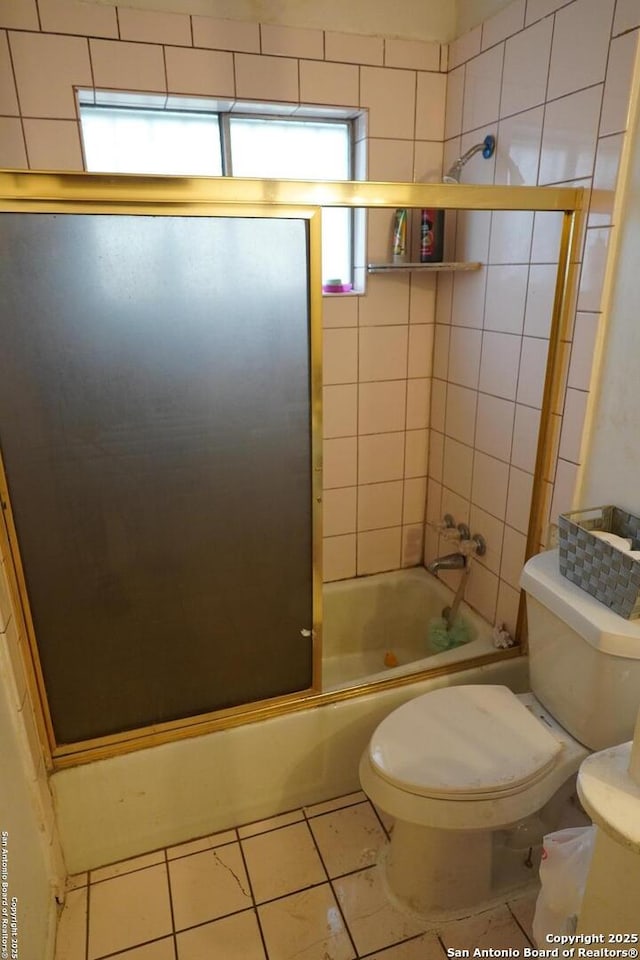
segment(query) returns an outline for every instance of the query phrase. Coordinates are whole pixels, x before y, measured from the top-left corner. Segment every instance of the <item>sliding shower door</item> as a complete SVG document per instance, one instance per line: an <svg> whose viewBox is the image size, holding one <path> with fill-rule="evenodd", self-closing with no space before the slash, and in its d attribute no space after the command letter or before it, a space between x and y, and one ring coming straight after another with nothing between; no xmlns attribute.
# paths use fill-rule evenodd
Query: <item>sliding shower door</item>
<svg viewBox="0 0 640 960"><path fill-rule="evenodd" d="M312 500L308 224L304 219L256 216L193 217L84 214L8 213L0 216L0 441L37 652L56 743L70 744L293 693L312 686Z"/></svg>

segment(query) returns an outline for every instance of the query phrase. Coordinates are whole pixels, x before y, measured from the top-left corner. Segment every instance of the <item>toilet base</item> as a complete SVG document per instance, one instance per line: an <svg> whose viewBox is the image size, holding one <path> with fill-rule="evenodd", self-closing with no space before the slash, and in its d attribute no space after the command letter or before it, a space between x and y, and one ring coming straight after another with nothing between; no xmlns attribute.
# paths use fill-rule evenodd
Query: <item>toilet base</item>
<svg viewBox="0 0 640 960"><path fill-rule="evenodd" d="M425 919L444 921L489 908L493 903L502 902L507 896L522 892L537 882L540 851L539 842L531 851L511 848L504 843L504 831L452 831L426 827L400 821L395 824L390 843L380 863L389 893L401 907Z"/></svg>

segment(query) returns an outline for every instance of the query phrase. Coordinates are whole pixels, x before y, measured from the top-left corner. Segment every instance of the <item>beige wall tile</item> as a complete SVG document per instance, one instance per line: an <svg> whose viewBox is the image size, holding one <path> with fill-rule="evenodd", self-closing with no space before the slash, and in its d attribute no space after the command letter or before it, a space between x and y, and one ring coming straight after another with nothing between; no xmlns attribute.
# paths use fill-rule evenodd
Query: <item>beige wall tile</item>
<svg viewBox="0 0 640 960"><path fill-rule="evenodd" d="M487 332L483 334L482 353L479 382L480 390L485 393L512 400L516 397L521 341L520 337L509 334Z"/></svg>
<svg viewBox="0 0 640 960"><path fill-rule="evenodd" d="M356 576L356 534L326 538L323 542L323 567L324 573L323 578L325 582L350 578Z"/></svg>
<svg viewBox="0 0 640 960"><path fill-rule="evenodd" d="M19 116L19 110L15 84L9 52L8 40L6 31L0 31L0 115L5 116Z"/></svg>
<svg viewBox="0 0 640 960"><path fill-rule="evenodd" d="M522 341L522 345L519 376L518 380L517 397L518 402L534 407L541 408L549 345L547 339L524 337Z"/></svg>
<svg viewBox="0 0 640 960"><path fill-rule="evenodd" d="M504 67L500 115L505 117L527 110L544 102L550 61L553 26L553 19L547 19L539 22L508 40L505 47Z"/></svg>
<svg viewBox="0 0 640 960"><path fill-rule="evenodd" d="M445 122L446 90L446 78L445 74L418 72L417 80L416 130L415 135L418 140L440 140L444 138Z"/></svg>
<svg viewBox="0 0 640 960"><path fill-rule="evenodd" d="M456 259L463 261L480 261L483 265L488 259L492 214L487 211L461 211L457 217L456 242ZM484 284L484 277L468 274L463 274L454 277L454 284L458 281L458 288L472 288L479 283ZM472 322L461 316L460 322L464 321L464 325L478 325L477 321ZM479 316L480 308L475 312ZM457 316L454 322L459 322Z"/></svg>
<svg viewBox="0 0 640 960"><path fill-rule="evenodd" d="M496 152L496 165L495 176L496 184L517 186L524 185L536 185L537 181L543 125L544 107L539 107L524 112L500 122Z"/></svg>
<svg viewBox="0 0 640 960"><path fill-rule="evenodd" d="M578 297L578 310L597 312L601 309L601 301L611 228L606 228L587 229L585 247L580 278L580 285Z"/></svg>
<svg viewBox="0 0 640 960"><path fill-rule="evenodd" d="M473 471L472 502L499 520L504 520L506 511L509 469L508 464L487 455L477 450L474 457Z"/></svg>
<svg viewBox="0 0 640 960"><path fill-rule="evenodd" d="M555 264L532 264L529 271L529 277L524 328L525 335L540 337L549 337L551 326L557 268Z"/></svg>
<svg viewBox="0 0 640 960"><path fill-rule="evenodd" d="M568 386L580 390L590 390L594 354L594 350L599 323L601 322L601 315L596 313L582 313L578 312L576 316L571 354L568 382Z"/></svg>
<svg viewBox="0 0 640 960"><path fill-rule="evenodd" d="M447 80L445 110L445 124L444 135L447 140L460 134L462 130L462 123L464 100L465 76L466 66L461 66L447 74ZM456 146L455 153L459 152Z"/></svg>
<svg viewBox="0 0 640 960"><path fill-rule="evenodd" d="M573 499L578 473L578 465L559 458L557 467L550 513L550 519L556 523L559 514L575 509Z"/></svg>
<svg viewBox="0 0 640 960"><path fill-rule="evenodd" d="M118 10L121 39L141 42L191 46L191 28L189 15L183 14L162 12L119 7Z"/></svg>
<svg viewBox="0 0 640 960"><path fill-rule="evenodd" d="M612 41L610 51L602 107L602 115L600 125L600 137L627 130L630 94L636 50L638 43L638 33L634 32L619 37Z"/></svg>
<svg viewBox="0 0 640 960"><path fill-rule="evenodd" d="M359 437L358 445L358 480L360 484L373 483L403 479L404 451L404 442L405 434L400 432Z"/></svg>
<svg viewBox="0 0 640 960"><path fill-rule="evenodd" d="M505 527L500 577L515 590L519 589L519 582L524 562L526 543L526 536L510 527Z"/></svg>
<svg viewBox="0 0 640 960"><path fill-rule="evenodd" d="M592 176L602 95L602 86L598 85L549 103L546 107L540 164L539 181L542 185L572 180Z"/></svg>
<svg viewBox="0 0 640 960"><path fill-rule="evenodd" d="M451 327L443 324L436 324L434 332L433 361L433 376L443 381L447 380L449 372L449 357L451 334Z"/></svg>
<svg viewBox="0 0 640 960"><path fill-rule="evenodd" d="M403 524L414 524L424 522L425 514L426 490L427 482L426 477L411 478L404 481L403 510L402 518Z"/></svg>
<svg viewBox="0 0 640 960"><path fill-rule="evenodd" d="M478 399L478 403L475 444L477 449L494 457L509 462L511 451L513 428L515 413L515 406L513 402L485 394L480 392Z"/></svg>
<svg viewBox="0 0 640 960"><path fill-rule="evenodd" d="M481 46L483 50L504 40L521 30L524 24L526 0L515 0L498 13L484 21L482 25L482 41Z"/></svg>
<svg viewBox="0 0 640 960"><path fill-rule="evenodd" d="M481 557L477 558L478 562L499 576L502 553L502 547L504 531L504 523L472 503L469 514L469 523L473 536L476 532L484 537L486 544L486 553Z"/></svg>
<svg viewBox="0 0 640 960"><path fill-rule="evenodd" d="M328 490L323 495L323 533L325 537L337 536L355 532L356 528L356 510L357 488L353 487Z"/></svg>
<svg viewBox="0 0 640 960"><path fill-rule="evenodd" d="M0 27L24 30L39 30L38 11L37 12L36 0L0 0Z"/></svg>
<svg viewBox="0 0 640 960"><path fill-rule="evenodd" d="M630 30L636 27L640 26L640 8L635 0L617 0L613 30L614 36L624 31Z"/></svg>
<svg viewBox="0 0 640 960"><path fill-rule="evenodd" d="M366 261L371 263L388 262L391 258L393 230L395 212L390 209L369 209L366 214ZM393 309L392 293L394 289L401 289L393 284L394 279L402 279L402 291L408 300L409 282L399 274L395 276L372 276L368 278L366 296L360 301L364 318L370 317L380 323L390 323L388 311ZM388 142L392 144L406 143L410 151L411 145L404 141L375 141L368 141L368 144L384 144Z"/></svg>
<svg viewBox="0 0 640 960"><path fill-rule="evenodd" d="M450 437L446 437L444 443L443 473L442 478L443 485L467 500L470 500L472 484L473 452L471 447L458 442Z"/></svg>
<svg viewBox="0 0 640 960"><path fill-rule="evenodd" d="M359 338L359 381L368 381L407 378L407 357L408 327L396 326L394 327L368 327L360 329Z"/></svg>
<svg viewBox="0 0 640 960"><path fill-rule="evenodd" d="M576 0L557 13L554 19L553 40L548 85L548 99L554 99L604 81L615 0Z"/></svg>
<svg viewBox="0 0 640 960"><path fill-rule="evenodd" d="M480 564L472 564L466 591L466 601L484 617L490 625L494 623L499 583L498 577Z"/></svg>
<svg viewBox="0 0 640 960"><path fill-rule="evenodd" d="M298 79L298 63L295 59L280 57L254 56L239 53L235 58L236 72L236 91L239 98L296 102L299 98Z"/></svg>
<svg viewBox="0 0 640 960"><path fill-rule="evenodd" d="M491 233L489 253L489 263L494 264L505 264L528 263L530 257L533 227L533 213L529 211L494 211L491 216Z"/></svg>
<svg viewBox="0 0 640 960"><path fill-rule="evenodd" d="M358 575L370 574L398 568L400 564L401 536L401 527L389 529L363 532L358 534L358 552L357 569Z"/></svg>
<svg viewBox="0 0 640 960"><path fill-rule="evenodd" d="M352 63L356 64L383 65L384 45L383 38L326 31L325 36L325 54L326 60Z"/></svg>
<svg viewBox="0 0 640 960"><path fill-rule="evenodd" d="M358 531L378 529L399 526L402 520L403 488L403 481L391 481L393 482L366 484L360 487L358 493L357 518L357 527Z"/></svg>
<svg viewBox="0 0 640 960"><path fill-rule="evenodd" d="M259 23L214 18L194 15L192 16L193 38L194 46L251 53L260 53Z"/></svg>
<svg viewBox="0 0 640 960"><path fill-rule="evenodd" d="M562 225L562 214L554 212L537 212L534 217L534 226L531 261L533 263L557 263Z"/></svg>
<svg viewBox="0 0 640 960"><path fill-rule="evenodd" d="M362 435L397 431L405 428L406 412L406 380L390 380L382 382L361 383L358 388L358 433Z"/></svg>
<svg viewBox="0 0 640 960"><path fill-rule="evenodd" d="M439 482L442 480L444 455L444 446L445 438L443 434L435 430L432 425L430 432L429 453L428 466L428 475Z"/></svg>
<svg viewBox="0 0 640 960"><path fill-rule="evenodd" d="M72 37L11 32L9 37L18 89L18 94L23 116L44 118L75 119L76 109L73 85L91 85L91 70L87 40L76 37Z"/></svg>
<svg viewBox="0 0 640 960"><path fill-rule="evenodd" d="M24 119L24 130L30 169L73 171L84 170L78 122L70 120L52 120Z"/></svg>
<svg viewBox="0 0 640 960"><path fill-rule="evenodd" d="M406 568L421 565L424 546L424 527L423 523L415 523L417 524L403 525L402 530L401 559L401 567Z"/></svg>
<svg viewBox="0 0 640 960"><path fill-rule="evenodd" d="M323 444L323 483L325 489L354 486L357 482L357 454L358 444L356 438L326 439Z"/></svg>
<svg viewBox="0 0 640 960"><path fill-rule="evenodd" d="M612 223L614 196L624 135L618 134L601 138L598 142L592 192L589 210L589 226L606 226Z"/></svg>
<svg viewBox="0 0 640 960"><path fill-rule="evenodd" d="M493 122L498 118L499 110L504 50L501 45L488 50L466 64L466 72L465 95L463 113L463 131L469 131Z"/></svg>
<svg viewBox="0 0 640 960"><path fill-rule="evenodd" d="M433 324L435 320L437 282L436 277L425 274L416 274L411 277L410 290L410 324L419 324L424 323Z"/></svg>
<svg viewBox="0 0 640 960"><path fill-rule="evenodd" d="M166 47L165 51L168 89L170 93L234 97L235 91L233 60L231 53L173 47Z"/></svg>
<svg viewBox="0 0 640 960"><path fill-rule="evenodd" d="M300 100L305 103L311 103L347 106L358 106L359 94L359 87L358 68L350 65L309 61L303 59L300 63Z"/></svg>
<svg viewBox="0 0 640 960"><path fill-rule="evenodd" d="M83 0L39 0L40 19L43 31L47 31L86 36L113 38L118 38L118 25L115 7L105 6L88 3Z"/></svg>
<svg viewBox="0 0 640 960"><path fill-rule="evenodd" d="M431 398L431 414L430 425L431 429L444 434L445 426L447 384L444 380L434 378L432 381Z"/></svg>
<svg viewBox="0 0 640 960"><path fill-rule="evenodd" d="M569 388L566 394L559 453L560 457L564 460L579 464L581 460L581 447L588 396L586 392Z"/></svg>
<svg viewBox="0 0 640 960"><path fill-rule="evenodd" d="M512 465L517 467L526 472L533 473L535 466L540 418L540 410L521 405L516 405L511 461Z"/></svg>
<svg viewBox="0 0 640 960"><path fill-rule="evenodd" d="M481 331L458 327L452 327L451 331L449 355L449 378L453 383L477 389L479 376L481 353L482 335Z"/></svg>
<svg viewBox="0 0 640 960"><path fill-rule="evenodd" d="M516 264L492 265L487 268L487 276L484 329L508 333L521 334L523 330L528 277L528 266Z"/></svg>
<svg viewBox="0 0 640 960"><path fill-rule="evenodd" d="M461 273L454 275L451 323L456 326L481 328L483 323L484 305L486 282L486 269L481 269L475 272ZM487 225L490 221L486 217Z"/></svg>
<svg viewBox="0 0 640 960"><path fill-rule="evenodd" d="M433 324L410 325L409 332L408 374L410 378L431 376L432 370L432 363L434 328Z"/></svg>
<svg viewBox="0 0 640 960"><path fill-rule="evenodd" d="M322 297L323 315L323 325L325 328L358 326L358 304L359 298L355 296L331 295L327 295Z"/></svg>
<svg viewBox="0 0 640 960"><path fill-rule="evenodd" d="M20 119L0 116L0 166L9 169L24 169L28 168L22 125Z"/></svg>
<svg viewBox="0 0 640 960"><path fill-rule="evenodd" d="M547 17L551 13L566 5L567 0L527 0L526 23L527 25L543 17Z"/></svg>
<svg viewBox="0 0 640 960"><path fill-rule="evenodd" d="M507 502L506 519L510 526L522 533L526 533L528 529L533 485L533 475L511 466L509 474L509 482Z"/></svg>
<svg viewBox="0 0 640 960"><path fill-rule="evenodd" d="M440 68L440 43L386 38L385 43L385 66L438 72Z"/></svg>
<svg viewBox="0 0 640 960"><path fill-rule="evenodd" d="M357 384L324 386L323 391L323 434L325 438L336 437L355 436L357 432Z"/></svg>
<svg viewBox="0 0 640 960"><path fill-rule="evenodd" d="M323 59L324 53L324 44L323 31L316 29L305 29L266 24L261 24L262 53L269 55L285 56L309 59Z"/></svg>
<svg viewBox="0 0 640 960"><path fill-rule="evenodd" d="M408 140L378 139L369 139L368 143L369 151L369 179L376 181L411 181L413 174L413 143ZM384 214L391 227L385 240L386 255L389 256L394 211L390 210L379 211L374 210L369 212L370 221L372 214Z"/></svg>
<svg viewBox="0 0 640 960"><path fill-rule="evenodd" d="M156 45L100 40L90 40L91 54L95 83L97 87L104 86L110 88L137 91L166 91L165 69L162 46Z"/></svg>
<svg viewBox="0 0 640 960"><path fill-rule="evenodd" d="M427 377L407 380L407 402L406 429L423 429L428 427L430 422L430 402L431 380Z"/></svg>
<svg viewBox="0 0 640 960"><path fill-rule="evenodd" d="M470 446L474 445L476 410L478 395L476 391L449 383L447 390L445 427L446 435Z"/></svg>
<svg viewBox="0 0 640 960"><path fill-rule="evenodd" d="M448 59L449 70L452 70L460 64L479 54L481 46L481 27L478 26L459 37L449 45L449 61Z"/></svg>
<svg viewBox="0 0 640 960"><path fill-rule="evenodd" d="M324 330L323 380L325 385L341 383L354 383L358 379L357 372L358 350L358 331L354 328Z"/></svg>
<svg viewBox="0 0 640 960"><path fill-rule="evenodd" d="M414 147L414 160L413 181L418 182L436 182L441 181L443 161L443 146L442 142L416 140Z"/></svg>
<svg viewBox="0 0 640 960"><path fill-rule="evenodd" d="M415 134L415 98L416 78L414 72L388 68L362 67L360 71L361 82L360 93L360 105L369 109L369 135L373 137L404 139L413 139Z"/></svg>
<svg viewBox="0 0 640 960"><path fill-rule="evenodd" d="M514 589L503 581L500 581L498 593L496 612L496 624L501 625L515 638L517 622L520 599L520 589Z"/></svg>

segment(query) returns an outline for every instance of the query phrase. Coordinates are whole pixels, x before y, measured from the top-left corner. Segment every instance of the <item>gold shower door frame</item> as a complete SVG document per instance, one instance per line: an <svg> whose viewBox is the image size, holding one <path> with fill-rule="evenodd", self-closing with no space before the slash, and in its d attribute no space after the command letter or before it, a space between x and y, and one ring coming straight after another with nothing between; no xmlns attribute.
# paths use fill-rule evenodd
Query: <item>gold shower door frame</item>
<svg viewBox="0 0 640 960"><path fill-rule="evenodd" d="M479 656L465 662L328 693L321 692L322 527L321 522L322 476L321 364L322 332L321 254L321 207L372 208L444 208L452 210L540 211L563 213L563 220L535 472L526 557L537 553L544 538L544 486L557 440L552 412L556 410L566 356L562 347L571 319L580 216L583 206L583 188L485 186L436 184L268 180L229 178L197 178L48 173L9 171L0 173L0 212L25 213L62 213L167 216L284 217L308 220L310 244L310 314L312 454L312 583L314 626L312 688L301 692L66 745L56 743L48 705L4 470L0 463L0 490L4 521L0 526L0 552L12 561L6 565L19 634L28 638L25 667L41 743L48 767L60 768L343 700L368 692L409 683L422 678L520 655L527 650L522 602L518 626L523 646Z"/></svg>

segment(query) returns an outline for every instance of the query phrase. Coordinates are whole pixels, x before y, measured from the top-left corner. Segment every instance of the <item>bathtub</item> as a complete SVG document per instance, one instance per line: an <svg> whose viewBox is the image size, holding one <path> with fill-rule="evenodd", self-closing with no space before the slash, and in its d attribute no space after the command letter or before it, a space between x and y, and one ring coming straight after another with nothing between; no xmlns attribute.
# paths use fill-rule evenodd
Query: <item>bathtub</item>
<svg viewBox="0 0 640 960"><path fill-rule="evenodd" d="M430 652L428 640L428 627L431 620L441 617L443 608L452 603L452 591L423 568L408 569L326 584L323 593L323 691L337 690L357 684L406 675L467 660L494 652L491 626L463 602L459 612L469 628L470 642L443 652ZM385 658L389 654L398 665L385 667Z"/></svg>

